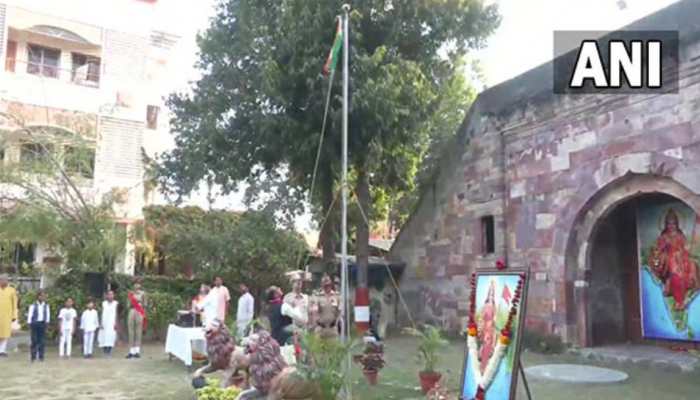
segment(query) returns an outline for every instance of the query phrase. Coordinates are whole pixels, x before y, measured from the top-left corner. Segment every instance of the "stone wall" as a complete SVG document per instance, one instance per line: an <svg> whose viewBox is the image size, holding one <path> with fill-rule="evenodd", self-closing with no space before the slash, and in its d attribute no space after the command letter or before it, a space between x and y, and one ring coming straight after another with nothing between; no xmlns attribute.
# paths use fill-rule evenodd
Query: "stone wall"
<svg viewBox="0 0 700 400"><path fill-rule="evenodd" d="M424 193L418 208L401 232L392 251L392 257L407 262L408 270L402 282L404 295L412 301L412 312L427 318L433 314L446 315L461 327L466 326L467 277L476 268L493 266L497 257L505 257L511 266L529 266L533 272L528 299L527 327L543 333L561 335L566 341L581 343L589 341L580 316L588 311L576 304L587 298L581 295L591 283L590 264L586 251L591 225L591 210L599 208L601 214L618 202L639 192L673 192L697 211L700 188L700 69L700 43L695 39L682 45L679 93L666 95L600 95L554 96L543 82L537 91L523 94L523 89L537 85L529 80L537 73L552 86L545 67L483 93L477 99L459 133L460 143L447 158L435 185ZM480 217L494 214L496 221L496 254L485 256L480 253ZM631 175L645 178L635 182L634 194L626 183ZM432 307L426 306L425 295L431 298L442 298ZM606 201L599 203L599 195L607 190Z"/></svg>

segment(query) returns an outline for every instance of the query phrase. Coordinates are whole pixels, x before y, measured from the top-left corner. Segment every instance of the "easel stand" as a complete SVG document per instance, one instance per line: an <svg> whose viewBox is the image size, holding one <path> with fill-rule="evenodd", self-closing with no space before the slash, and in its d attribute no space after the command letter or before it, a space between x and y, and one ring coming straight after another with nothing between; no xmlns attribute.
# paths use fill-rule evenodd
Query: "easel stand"
<svg viewBox="0 0 700 400"><path fill-rule="evenodd" d="M527 396L527 400L532 400L532 398L525 372L523 368L522 363L521 361L518 362L518 366L521 376L522 380Z"/></svg>

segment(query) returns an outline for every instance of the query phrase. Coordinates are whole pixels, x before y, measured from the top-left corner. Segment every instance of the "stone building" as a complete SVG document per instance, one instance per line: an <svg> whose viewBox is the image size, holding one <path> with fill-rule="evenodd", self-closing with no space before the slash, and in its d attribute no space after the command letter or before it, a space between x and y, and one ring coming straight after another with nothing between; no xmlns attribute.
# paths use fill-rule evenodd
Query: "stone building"
<svg viewBox="0 0 700 400"><path fill-rule="evenodd" d="M458 133L458 144L446 154L435 183L423 193L419 206L399 234L390 256L408 264L400 286L412 312L420 317L436 319L454 330L466 327L468 278L474 269L493 267L500 257L511 266L529 267L532 272L527 307L527 327L540 333L558 335L571 344L585 346L640 340L638 258L635 212L672 198L682 201L696 213L700 212L700 15L700 8L695 0L684 0L628 26L629 30L678 30L680 34L679 94L589 95L553 95L551 62L487 90L477 97Z"/></svg>
<svg viewBox="0 0 700 400"><path fill-rule="evenodd" d="M132 0L101 2L99 8L91 0L35 1L0 1L0 117L0 132L7 136L29 128L44 132L57 132L56 137L78 137L90 144L94 168L81 172L80 184L86 198L96 201L108 193L116 194L118 221L128 231L135 221L142 219L142 207L152 200L152 195L144 186L143 150L150 151L157 145L156 140L169 132L162 97L168 93L162 89L164 80L172 79L168 75L173 49L179 39L177 35L163 29L161 13L165 7L173 7L156 0ZM23 152L32 151L31 139L24 137L6 144L0 162L4 163L22 160ZM117 261L116 271L133 274L134 264L133 246L127 241L123 257ZM54 258L41 243L36 243L25 256L37 264ZM58 153L69 151L69 145L56 141L51 147Z"/></svg>

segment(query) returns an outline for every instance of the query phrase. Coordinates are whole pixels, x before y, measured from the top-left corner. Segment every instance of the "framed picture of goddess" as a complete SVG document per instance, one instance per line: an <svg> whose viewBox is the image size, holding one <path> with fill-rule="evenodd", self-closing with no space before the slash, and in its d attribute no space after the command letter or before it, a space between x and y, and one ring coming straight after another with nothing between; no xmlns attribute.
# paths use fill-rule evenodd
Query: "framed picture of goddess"
<svg viewBox="0 0 700 400"><path fill-rule="evenodd" d="M508 268L500 270L479 270L472 275L470 284L469 313L467 333L467 343L464 362L460 400L511 400L515 398L518 373L522 331L526 309L527 292L529 273L527 269Z"/></svg>

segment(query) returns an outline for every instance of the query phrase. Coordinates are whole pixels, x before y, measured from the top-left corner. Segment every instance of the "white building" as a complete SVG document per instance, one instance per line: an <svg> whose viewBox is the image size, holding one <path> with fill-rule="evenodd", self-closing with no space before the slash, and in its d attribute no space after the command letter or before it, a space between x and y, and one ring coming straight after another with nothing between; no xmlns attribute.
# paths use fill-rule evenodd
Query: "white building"
<svg viewBox="0 0 700 400"><path fill-rule="evenodd" d="M166 82L172 78L173 50L179 39L177 35L164 31L164 23L174 24L165 17L167 9L177 6L178 1L138 0L26 0L20 1L0 0L0 112L21 119L22 125L10 118L0 118L0 131L9 132L24 127L53 127L80 136L94 146L94 170L85 172L85 190L89 198L98 199L109 192L121 194L122 203L117 206L119 223L127 227L142 218L142 207L153 199L144 191L142 149L151 152L168 132L167 116L164 111L163 97L168 94ZM20 159L29 145L24 140L6 148L0 162L9 162ZM134 273L133 247L127 242L124 255L116 265L117 272ZM42 263L48 252L39 243L34 252L35 263ZM68 151L67 147L59 143L57 151Z"/></svg>

